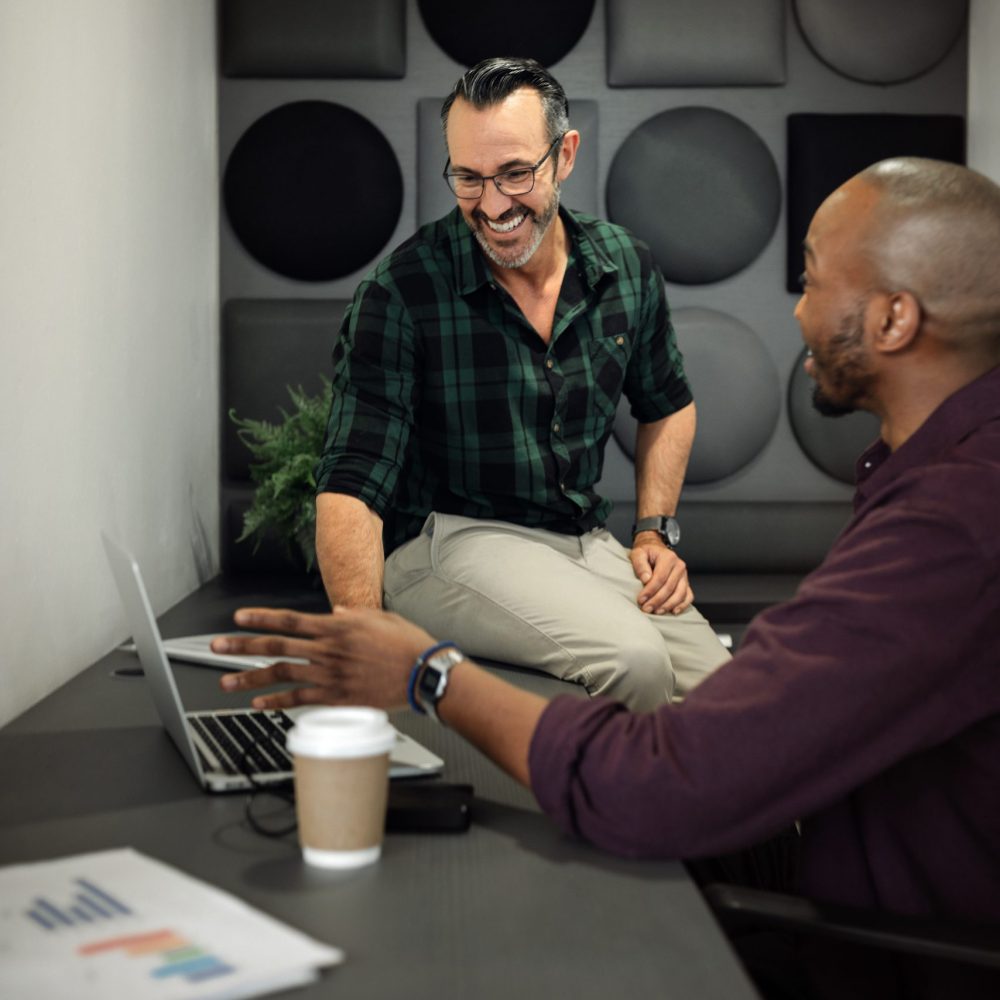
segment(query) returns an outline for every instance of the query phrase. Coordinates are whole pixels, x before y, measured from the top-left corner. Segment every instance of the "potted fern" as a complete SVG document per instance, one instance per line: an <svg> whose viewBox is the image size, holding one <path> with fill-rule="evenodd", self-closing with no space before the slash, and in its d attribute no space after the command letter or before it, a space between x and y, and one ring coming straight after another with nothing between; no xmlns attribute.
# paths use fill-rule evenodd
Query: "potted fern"
<svg viewBox="0 0 1000 1000"><path fill-rule="evenodd" d="M290 557L297 548L304 558L307 571L311 572L315 565L315 485L314 468L321 452L330 406L332 388L329 378L322 376L323 386L319 395L311 396L300 387L286 387L292 403L291 412L281 409L282 419L279 423L238 417L234 409L228 415L238 429L238 436L251 453L250 476L256 487L251 507L244 513L243 530L237 541L253 538L255 553L265 537L272 537L283 543Z"/></svg>

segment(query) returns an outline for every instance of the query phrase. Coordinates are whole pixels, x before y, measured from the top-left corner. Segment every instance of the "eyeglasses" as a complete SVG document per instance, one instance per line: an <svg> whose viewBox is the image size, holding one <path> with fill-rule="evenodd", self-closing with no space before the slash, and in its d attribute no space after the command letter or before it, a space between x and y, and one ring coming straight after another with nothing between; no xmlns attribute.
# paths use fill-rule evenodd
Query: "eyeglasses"
<svg viewBox="0 0 1000 1000"><path fill-rule="evenodd" d="M546 152L532 167L517 167L486 177L466 172L449 172L447 163L443 175L450 188L457 197L464 199L475 199L481 197L485 188L485 182L491 180L503 195L522 195L532 192L535 182L535 173L555 152L565 135L565 132L555 139Z"/></svg>

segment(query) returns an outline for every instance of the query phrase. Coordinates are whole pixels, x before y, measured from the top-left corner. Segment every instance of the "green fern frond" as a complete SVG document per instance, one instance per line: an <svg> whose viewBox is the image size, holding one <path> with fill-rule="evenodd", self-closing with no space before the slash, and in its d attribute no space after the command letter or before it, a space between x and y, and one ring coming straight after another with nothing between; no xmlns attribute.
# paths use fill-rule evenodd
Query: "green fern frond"
<svg viewBox="0 0 1000 1000"><path fill-rule="evenodd" d="M282 542L290 555L294 545L303 553L309 571L315 564L315 467L321 452L332 395L332 385L328 378L322 376L322 391L314 397L299 387L286 386L292 405L290 409L281 408L282 421L278 422L239 417L232 408L228 416L237 428L238 437L251 453L250 476L256 487L252 504L244 515L243 530L237 541L253 539L255 552L265 536L272 536Z"/></svg>

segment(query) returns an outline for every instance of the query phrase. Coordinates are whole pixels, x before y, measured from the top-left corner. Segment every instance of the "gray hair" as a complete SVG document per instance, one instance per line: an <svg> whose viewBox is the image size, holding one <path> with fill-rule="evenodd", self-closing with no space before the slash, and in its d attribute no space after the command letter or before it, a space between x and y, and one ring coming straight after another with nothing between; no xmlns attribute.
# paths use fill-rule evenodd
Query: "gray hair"
<svg viewBox="0 0 1000 1000"><path fill-rule="evenodd" d="M508 57L494 57L483 60L466 72L457 82L442 106L441 117L442 126L446 133L449 113L455 99L460 97L479 109L493 106L501 102L516 90L526 87L537 91L541 99L548 137L550 143L569 129L568 102L563 88L543 66L533 59Z"/></svg>

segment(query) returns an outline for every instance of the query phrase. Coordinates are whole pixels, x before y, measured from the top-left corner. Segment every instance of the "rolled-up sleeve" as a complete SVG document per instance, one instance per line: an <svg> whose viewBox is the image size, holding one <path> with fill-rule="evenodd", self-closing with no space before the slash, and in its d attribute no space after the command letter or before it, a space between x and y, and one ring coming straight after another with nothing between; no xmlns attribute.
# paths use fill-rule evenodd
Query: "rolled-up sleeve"
<svg viewBox="0 0 1000 1000"><path fill-rule="evenodd" d="M382 517L390 505L402 467L412 426L417 394L415 341L409 315L390 290L369 280L361 285L344 319L333 355L332 399L323 452L316 470L317 492L336 492L358 497Z"/></svg>
<svg viewBox="0 0 1000 1000"><path fill-rule="evenodd" d="M687 406L693 398L684 370L682 357L671 321L662 278L658 269L653 265L646 278L643 288L643 303L635 339L635 349L631 358L623 389L629 401L632 416L644 423L654 422Z"/></svg>

